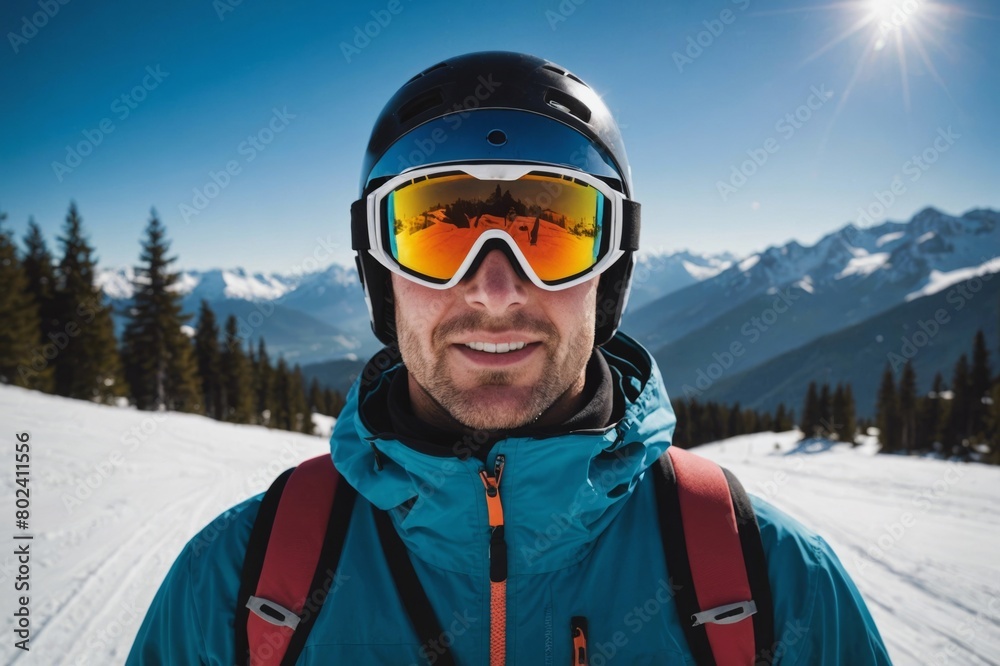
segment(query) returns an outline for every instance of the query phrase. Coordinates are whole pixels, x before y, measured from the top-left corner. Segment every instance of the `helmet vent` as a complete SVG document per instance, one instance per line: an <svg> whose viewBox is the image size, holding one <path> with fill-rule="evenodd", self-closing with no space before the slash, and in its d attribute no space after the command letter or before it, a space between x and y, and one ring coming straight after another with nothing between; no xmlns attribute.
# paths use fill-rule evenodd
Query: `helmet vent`
<svg viewBox="0 0 1000 666"><path fill-rule="evenodd" d="M565 76L583 85L587 85L583 81L573 74L567 71L561 69L553 65L549 64L544 64L541 68L554 72L561 76Z"/></svg>
<svg viewBox="0 0 1000 666"><path fill-rule="evenodd" d="M405 102L396 112L398 123L403 124L418 115L424 112L437 107L444 103L443 97L439 88L433 88Z"/></svg>
<svg viewBox="0 0 1000 666"><path fill-rule="evenodd" d="M548 88L545 93L544 98L545 103L557 109L575 116L584 122L589 123L591 116L591 111L583 102L561 91L552 88Z"/></svg>

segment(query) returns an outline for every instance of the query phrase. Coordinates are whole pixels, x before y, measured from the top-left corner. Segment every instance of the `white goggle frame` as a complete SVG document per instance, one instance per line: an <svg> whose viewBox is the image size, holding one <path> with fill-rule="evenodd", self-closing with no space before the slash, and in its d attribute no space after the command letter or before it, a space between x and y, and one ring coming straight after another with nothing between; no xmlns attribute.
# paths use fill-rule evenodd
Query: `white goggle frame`
<svg viewBox="0 0 1000 666"><path fill-rule="evenodd" d="M493 239L499 239L507 244L525 274L535 286L547 291L557 291L569 288L587 281L606 270L626 253L621 248L624 195L599 178L578 170L559 166L535 163L491 163L487 164L450 164L411 169L385 182L367 196L367 211L369 252L379 263L390 271L420 285L439 290L451 288L462 280L486 243ZM610 221L605 231L608 235L608 250L595 264L580 275L556 284L548 284L539 278L511 235L504 230L491 229L483 233L474 244L452 278L444 283L423 278L405 269L397 262L383 242L383 221L379 219L383 200L400 185L437 174L458 171L482 180L515 181L530 173L537 172L571 178L593 187L605 197L605 205L610 208Z"/></svg>

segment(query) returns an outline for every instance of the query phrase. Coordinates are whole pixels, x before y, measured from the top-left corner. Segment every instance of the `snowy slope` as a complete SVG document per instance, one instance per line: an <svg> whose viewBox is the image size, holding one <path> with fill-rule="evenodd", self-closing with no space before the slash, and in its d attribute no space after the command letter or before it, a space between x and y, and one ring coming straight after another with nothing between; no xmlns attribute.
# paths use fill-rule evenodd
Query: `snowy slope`
<svg viewBox="0 0 1000 666"><path fill-rule="evenodd" d="M31 432L32 541L31 580L32 650L22 654L9 639L0 642L0 664L122 664L146 609L166 571L186 540L224 509L264 489L277 473L298 461L329 450L322 438L220 423L201 417L171 413L155 414L101 406L0 386L0 417L11 452L15 431ZM898 664L948 663L965 664L995 663L1000 657L1000 578L996 564L1000 541L996 508L1000 499L1000 469L927 460L875 457L868 452L820 443L793 454L795 433L753 435L699 448L735 471L750 491L763 496L821 532L831 541L864 593ZM13 611L14 549L4 548L0 557L0 614L9 619ZM0 479L0 506L14 512L13 457ZM884 554L873 558L865 553L882 538ZM896 538L891 526L904 520L908 525Z"/></svg>
<svg viewBox="0 0 1000 666"><path fill-rule="evenodd" d="M153 413L102 406L0 386L0 420L4 425L8 466L0 477L0 503L9 519L5 538L9 545L14 532L13 439L15 432L28 431L31 436L31 553L31 652L15 649L8 630L14 607L13 577L17 569L12 546L0 550L0 611L8 628L0 645L0 664L122 664L158 584L186 541L224 509L263 490L278 473L301 460L329 450L323 438L217 422L203 417L173 413Z"/></svg>
<svg viewBox="0 0 1000 666"><path fill-rule="evenodd" d="M700 447L695 450L732 470L750 493L761 496L820 533L829 541L863 593L896 664L995 664L1000 662L1000 519L995 509L1000 503L1000 468L927 459L875 456L872 444L857 448L822 440L798 441L798 433L748 435Z"/></svg>

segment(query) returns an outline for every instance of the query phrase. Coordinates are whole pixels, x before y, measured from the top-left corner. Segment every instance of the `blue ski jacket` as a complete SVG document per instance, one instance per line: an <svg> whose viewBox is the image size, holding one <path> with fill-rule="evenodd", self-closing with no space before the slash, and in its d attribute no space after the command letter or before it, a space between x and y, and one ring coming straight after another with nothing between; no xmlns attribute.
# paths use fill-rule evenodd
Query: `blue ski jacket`
<svg viewBox="0 0 1000 666"><path fill-rule="evenodd" d="M487 459L489 467L500 453L506 460L500 484L508 548L506 663L531 666L572 663L571 617L587 617L590 664L694 664L675 608L659 531L650 465L669 447L676 420L653 359L639 344L621 334L601 349L612 370L616 392L625 402L624 417L611 427L542 438L508 438L495 443ZM329 574L329 593L297 664L433 664L448 646L459 665L488 664L490 639L489 525L479 458L467 455L473 441L456 443L455 456L422 453L385 433L371 432L360 408L384 387L395 367L379 371L377 380L354 383L331 438L332 456L340 473L358 492L338 570ZM859 592L825 541L768 503L753 496L767 562L775 614L774 664L890 664L886 648ZM244 552L262 496L256 496L222 514L187 544L154 597L126 663L133 666L160 664L234 666L234 616ZM392 519L443 629L440 641L421 645L397 594L376 531L372 507L391 511Z"/></svg>

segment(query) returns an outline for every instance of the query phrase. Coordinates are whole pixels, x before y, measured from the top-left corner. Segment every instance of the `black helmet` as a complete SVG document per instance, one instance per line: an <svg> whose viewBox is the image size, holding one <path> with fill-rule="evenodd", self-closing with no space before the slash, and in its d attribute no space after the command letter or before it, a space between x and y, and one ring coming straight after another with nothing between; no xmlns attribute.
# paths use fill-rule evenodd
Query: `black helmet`
<svg viewBox="0 0 1000 666"><path fill-rule="evenodd" d="M396 336L390 272L368 253L368 231L364 201L367 194L393 176L414 167L453 162L489 161L521 161L570 167L597 176L628 197L632 196L631 173L621 136L613 116L599 96L577 76L544 59L520 53L493 51L457 56L431 66L409 79L386 104L373 127L362 167L359 199L352 207L352 239L359 274L364 288L374 334L385 344L396 343ZM601 345L611 339L618 327L628 296L638 229L638 208L635 204L635 232L623 257L601 274L598 288L595 343Z"/></svg>

